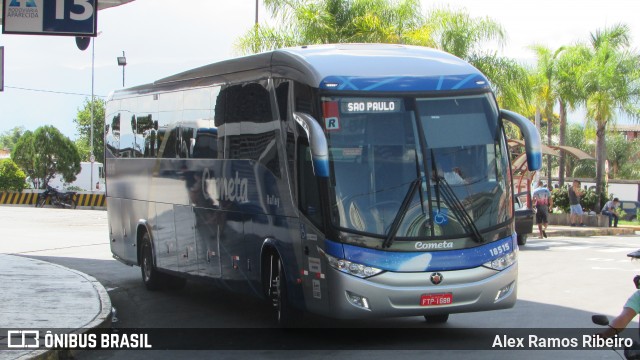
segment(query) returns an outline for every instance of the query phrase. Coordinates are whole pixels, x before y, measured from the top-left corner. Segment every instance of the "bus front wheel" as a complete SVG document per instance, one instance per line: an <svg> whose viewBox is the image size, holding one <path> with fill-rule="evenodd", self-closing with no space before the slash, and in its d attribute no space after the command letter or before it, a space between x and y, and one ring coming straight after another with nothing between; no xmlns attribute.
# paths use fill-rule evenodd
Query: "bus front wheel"
<svg viewBox="0 0 640 360"><path fill-rule="evenodd" d="M276 317L278 325L285 328L295 326L301 316L299 312L291 306L289 301L286 277L283 264L279 257L273 254L271 256L271 275L269 293L273 306L276 311Z"/></svg>

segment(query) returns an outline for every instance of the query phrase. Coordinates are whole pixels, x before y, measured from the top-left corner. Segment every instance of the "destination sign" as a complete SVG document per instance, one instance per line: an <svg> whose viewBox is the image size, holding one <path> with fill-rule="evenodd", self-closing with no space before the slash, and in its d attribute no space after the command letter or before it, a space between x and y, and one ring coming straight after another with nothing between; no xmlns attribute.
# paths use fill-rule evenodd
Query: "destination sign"
<svg viewBox="0 0 640 360"><path fill-rule="evenodd" d="M381 113L400 112L402 109L402 105L401 100L397 99L352 99L346 100L347 99L341 101L341 113Z"/></svg>

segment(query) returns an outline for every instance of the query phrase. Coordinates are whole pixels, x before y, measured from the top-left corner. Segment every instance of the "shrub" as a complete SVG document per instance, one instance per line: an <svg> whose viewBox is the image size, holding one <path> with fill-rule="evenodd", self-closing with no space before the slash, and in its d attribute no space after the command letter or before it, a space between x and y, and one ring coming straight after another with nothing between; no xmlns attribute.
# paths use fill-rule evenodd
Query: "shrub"
<svg viewBox="0 0 640 360"><path fill-rule="evenodd" d="M0 162L0 191L16 191L21 192L25 188L26 184L26 176L24 172L10 159L2 159Z"/></svg>
<svg viewBox="0 0 640 360"><path fill-rule="evenodd" d="M600 200L599 204L600 208L598 208L598 196L594 190L590 189L586 191L585 190L581 199L581 204L584 211L593 211L600 214L601 207L603 207L605 203L609 200L605 194L600 194Z"/></svg>
<svg viewBox="0 0 640 360"><path fill-rule="evenodd" d="M567 187L557 188L553 189L552 194L553 206L558 208L564 213L569 213L570 208Z"/></svg>
<svg viewBox="0 0 640 360"><path fill-rule="evenodd" d="M553 205L561 210L565 213L570 213L570 206L567 187L554 189L552 193ZM597 207L596 201L597 199L597 195L594 190L588 189L590 190L584 190L582 195L580 199L580 203L582 207L585 212L590 211L600 212L600 209L595 208ZM604 206L605 203L609 200L605 194L601 194L600 199L600 206Z"/></svg>

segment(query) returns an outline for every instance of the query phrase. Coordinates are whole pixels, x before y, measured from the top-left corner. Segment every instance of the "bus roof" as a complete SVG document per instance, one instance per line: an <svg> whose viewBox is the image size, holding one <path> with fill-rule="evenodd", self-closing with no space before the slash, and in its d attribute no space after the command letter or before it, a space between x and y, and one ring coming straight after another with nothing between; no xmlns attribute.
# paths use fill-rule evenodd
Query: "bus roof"
<svg viewBox="0 0 640 360"><path fill-rule="evenodd" d="M227 83L245 80L248 72L256 76L265 76L282 77L296 80L316 88L331 90L358 91L431 91L482 88L488 88L489 84L486 78L475 68L467 62L447 53L437 50L423 47L389 44L336 44L334 45L317 45L288 48L232 59L200 67L158 80L154 83L115 92L115 97L129 93L143 93L178 88L208 85L214 83Z"/></svg>

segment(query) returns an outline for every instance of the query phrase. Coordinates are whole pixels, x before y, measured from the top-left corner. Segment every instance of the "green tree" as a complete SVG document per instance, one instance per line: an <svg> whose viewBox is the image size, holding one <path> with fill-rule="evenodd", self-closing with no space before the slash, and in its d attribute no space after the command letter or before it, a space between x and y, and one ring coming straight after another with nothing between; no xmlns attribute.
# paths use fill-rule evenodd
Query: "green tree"
<svg viewBox="0 0 640 360"><path fill-rule="evenodd" d="M0 191L16 191L21 192L25 187L26 174L10 159L0 159Z"/></svg>
<svg viewBox="0 0 640 360"><path fill-rule="evenodd" d="M89 161L91 153L91 134L92 104L93 106L93 154L98 162L104 162L104 141L105 119L105 101L96 97L93 103L87 98L84 103L82 108L78 109L77 117L74 120L78 134L76 141L76 145L80 153L82 161Z"/></svg>
<svg viewBox="0 0 640 360"><path fill-rule="evenodd" d="M257 25L238 40L237 46L242 53L247 54L271 50L282 47L313 44L340 43L393 43L434 47L453 54L472 63L489 78L501 106L518 110L528 102L530 93L526 70L515 61L501 57L487 44L494 42L499 47L505 43L506 35L501 25L489 18L473 18L465 11L456 11L442 8L431 11L425 19L419 0L291 0L287 1L265 0L265 5L281 25L277 27Z"/></svg>
<svg viewBox="0 0 640 360"><path fill-rule="evenodd" d="M25 173L31 180L35 188L37 184L33 181L37 180L35 164L35 149L33 143L33 133L30 131L25 131L16 143L11 153L11 158Z"/></svg>
<svg viewBox="0 0 640 360"><path fill-rule="evenodd" d="M27 132L21 137L12 153L12 158L33 180L38 179L42 179L41 187L44 187L56 174L60 174L63 178L65 182L73 182L81 169L80 164L80 156L76 146L71 140L64 136L54 126L44 126L39 128L33 133Z"/></svg>
<svg viewBox="0 0 640 360"><path fill-rule="evenodd" d="M6 149L10 151L14 148L18 140L22 135L25 131L25 127L17 126L10 130L6 131L0 135L0 149Z"/></svg>
<svg viewBox="0 0 640 360"><path fill-rule="evenodd" d="M580 47L572 46L561 48L560 52L556 60L556 71L555 73L557 81L556 89L559 108L559 134L558 145L562 146L567 145L567 128L568 124L567 117L567 110L576 108L582 95L580 90L576 85L578 77L577 69L579 68L582 57ZM569 159L564 152L561 152L558 162L559 174L559 182L560 186L564 185L565 174L567 174L566 165Z"/></svg>
<svg viewBox="0 0 640 360"><path fill-rule="evenodd" d="M635 171L638 167L637 156L640 151L640 142L636 140L634 141L629 141L621 134L612 132L608 132L606 136L607 152L607 158L609 162L609 178L614 179L638 179L634 175Z"/></svg>
<svg viewBox="0 0 640 360"><path fill-rule="evenodd" d="M614 121L618 112L624 113L636 119L640 119L640 110L637 105L640 101L640 56L629 48L630 44L630 30L628 26L619 24L592 33L589 45L585 45L582 52L584 55L582 65L579 69L579 81L577 85L583 90L583 102L586 106L588 120L593 121L596 128L596 193L602 194L603 190L604 170L604 165L607 155L605 138L608 125Z"/></svg>
<svg viewBox="0 0 640 360"><path fill-rule="evenodd" d="M542 114L547 122L547 145L552 145L553 111L554 105L558 98L557 85L557 63L558 56L562 49L554 51L542 45L534 45L530 47L537 57L537 64L532 75L536 110L536 114ZM552 179L552 156L547 154L547 183L551 183Z"/></svg>
<svg viewBox="0 0 640 360"><path fill-rule="evenodd" d="M496 50L501 48L506 42L506 32L500 24L490 18L471 17L466 11L441 8L431 11L427 17L426 27L432 38L436 48L448 52L469 62L477 68L491 80L491 84L501 107L519 111L527 107L532 95L527 70L515 61L498 55Z"/></svg>
<svg viewBox="0 0 640 360"><path fill-rule="evenodd" d="M369 43L399 43L428 46L433 46L428 28L421 13L420 0L403 0L399 1L379 0L291 0L287 1L265 0L264 5L280 25L276 27L265 25L257 25L237 41L237 48L244 54L258 53L284 47L313 44L346 43L362 42Z"/></svg>
<svg viewBox="0 0 640 360"><path fill-rule="evenodd" d="M595 130L590 127L585 127L583 124L572 123L568 125L566 145L580 149L589 154L593 154L595 150L594 140L595 138ZM567 158L566 165L566 173L568 177L591 178L595 178L595 163L591 160L584 160L580 161L571 156Z"/></svg>

